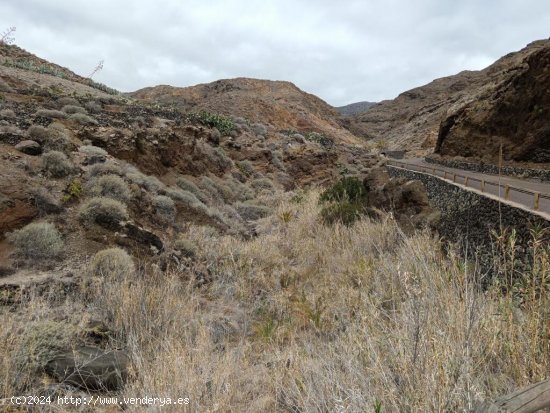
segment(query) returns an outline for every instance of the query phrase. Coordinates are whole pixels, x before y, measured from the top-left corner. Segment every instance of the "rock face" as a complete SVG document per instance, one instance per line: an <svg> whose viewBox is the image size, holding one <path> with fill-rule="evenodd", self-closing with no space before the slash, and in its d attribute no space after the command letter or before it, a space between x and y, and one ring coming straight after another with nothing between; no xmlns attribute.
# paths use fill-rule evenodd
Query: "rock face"
<svg viewBox="0 0 550 413"><path fill-rule="evenodd" d="M25 140L15 145L15 149L16 149L21 152L26 154L36 156L41 154L42 153L42 149L40 145L40 144L35 141L31 140Z"/></svg>
<svg viewBox="0 0 550 413"><path fill-rule="evenodd" d="M83 346L74 350L63 353L57 356L46 364L46 371L61 382L76 386L85 390L103 390L112 391L121 389L127 380L129 359L125 352L115 350L111 351L105 351L95 347L87 346Z"/></svg>
<svg viewBox="0 0 550 413"><path fill-rule="evenodd" d="M430 226L434 226L439 217L439 213L430 203L427 192L423 184L418 180L409 180L397 177L392 179L385 168L373 168L366 176L364 180L364 185L368 193L368 207L380 210L390 210L403 230L407 232L413 232L415 228L420 228L426 225Z"/></svg>
<svg viewBox="0 0 550 413"><path fill-rule="evenodd" d="M145 88L132 93L131 96L143 100L174 104L181 109L194 111L205 110L246 118L252 122L268 123L281 130L286 129L294 129L302 131L314 131L322 133L342 143L360 143L358 139L340 125L337 111L321 99L300 89L290 82L282 81L274 81L244 78L220 80L211 83L182 88L162 85L154 87Z"/></svg>
<svg viewBox="0 0 550 413"><path fill-rule="evenodd" d="M447 117L442 121L435 152L442 155L481 158L492 163L497 163L500 145L502 144L504 160L521 162L550 163L550 40L531 44L532 52L522 59L520 63L510 71L505 79L482 93L477 99L451 110Z"/></svg>
<svg viewBox="0 0 550 413"><path fill-rule="evenodd" d="M385 140L389 149L408 149L416 155L426 155L434 150L442 125L444 141L448 135L450 128L456 121L463 125L470 121L477 123L477 132L463 132L464 137L472 138L507 132L512 133L511 121L507 121L507 126L497 126L498 122L504 119L505 114L513 113L515 118L517 105L524 106L521 125L532 119L536 112L540 113L541 119L550 117L540 104L537 108L529 107L530 98L541 99L547 93L548 83L542 87L545 75L544 67L548 68L548 61L542 58L550 44L550 40L542 40L531 43L518 52L508 54L481 71L464 71L455 75L434 80L428 84L402 93L396 99L383 101L371 107L367 111L342 119L343 124L353 133L361 137ZM542 142L540 133L530 129L533 133L526 137L526 148L530 142ZM481 109L483 105L487 106L482 117L473 116L475 111ZM481 122L490 121L490 126L481 134ZM526 149L521 149L513 155L521 158ZM522 88L528 88L527 95L521 98ZM461 112L457 110L467 105L470 111ZM488 110L496 103L495 98L501 107ZM478 105L468 106L472 102L478 101L484 102ZM454 120L448 118L456 114ZM504 92L507 96L498 96Z"/></svg>

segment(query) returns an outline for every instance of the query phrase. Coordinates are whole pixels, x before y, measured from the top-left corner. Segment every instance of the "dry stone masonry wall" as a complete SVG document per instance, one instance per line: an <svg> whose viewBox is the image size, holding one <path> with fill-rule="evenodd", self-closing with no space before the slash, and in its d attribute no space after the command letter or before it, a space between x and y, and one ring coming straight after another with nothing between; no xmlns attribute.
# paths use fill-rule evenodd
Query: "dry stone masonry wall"
<svg viewBox="0 0 550 413"><path fill-rule="evenodd" d="M429 175L396 168L388 167L388 171L391 176L398 176L418 180L424 183L432 206L441 210L441 217L438 227L439 233L444 239L457 244L472 258L476 256L481 268L486 272L494 273L495 241L492 231L499 233L501 224L504 228L515 229L517 238L517 249L516 253L519 267L528 266L531 258L530 244L532 228L548 228L550 223L543 218L524 210L500 203L495 200L464 189L435 177Z"/></svg>

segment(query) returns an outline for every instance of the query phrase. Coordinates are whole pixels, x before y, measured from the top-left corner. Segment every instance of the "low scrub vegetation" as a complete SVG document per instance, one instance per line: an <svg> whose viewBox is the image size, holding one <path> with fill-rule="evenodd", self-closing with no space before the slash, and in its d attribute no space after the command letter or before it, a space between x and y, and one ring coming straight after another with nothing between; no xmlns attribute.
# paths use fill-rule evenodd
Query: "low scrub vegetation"
<svg viewBox="0 0 550 413"><path fill-rule="evenodd" d="M62 315L78 319L82 311L94 309L96 317L109 321L116 331L116 345L125 348L136 371L119 396L133 397L137 394L190 395L190 411L213 411L221 407L227 411L304 412L328 411L383 412L471 411L476 402L546 378L550 367L550 340L546 320L550 319L549 251L534 238L533 270L521 274L522 285L503 293L501 285L487 285L474 260L463 261L452 247L444 254L439 240L426 231L407 237L389 216L377 222L363 216L352 225L322 225L319 193L315 191L273 202L274 213L257 223L257 236L249 240L220 234L208 227L190 227L174 247L185 254L192 249L197 263L208 263L189 270L188 261L165 272L141 267L135 275L123 269L84 304L71 296L54 306L36 296L29 304L34 311L23 321L20 314L7 312L3 315L0 345L0 378L3 394L37 390L30 382L15 384L12 364L19 354L32 354L20 334L22 321L34 331ZM52 334L71 330L60 325L45 332L46 341L66 343ZM39 316L40 325L29 321ZM169 405L166 411L181 411ZM113 270L94 271L99 275Z"/></svg>
<svg viewBox="0 0 550 413"><path fill-rule="evenodd" d="M105 197L115 199L124 202L128 202L132 198L132 194L124 179L117 175L103 175L93 181L91 193L95 196Z"/></svg>
<svg viewBox="0 0 550 413"><path fill-rule="evenodd" d="M88 270L90 275L92 276L104 278L109 280L118 279L123 279L134 274L135 270L135 266L133 260L126 251L120 248L109 248L96 253L90 262Z"/></svg>
<svg viewBox="0 0 550 413"><path fill-rule="evenodd" d="M88 223L94 223L102 225L116 225L121 221L128 220L128 214L126 206L122 203L114 199L102 197L94 197L85 202L81 207L79 211L79 215L81 220Z"/></svg>
<svg viewBox="0 0 550 413"><path fill-rule="evenodd" d="M10 234L9 238L16 248L19 255L25 258L41 260L58 258L61 254L63 250L64 244L62 237L60 233L53 224L45 222L38 222L29 224L21 229Z"/></svg>
<svg viewBox="0 0 550 413"><path fill-rule="evenodd" d="M41 157L42 169L45 173L47 175L54 178L59 178L64 177L70 174L73 170L73 166L69 159L63 152L55 151L49 151L51 152L44 153Z"/></svg>

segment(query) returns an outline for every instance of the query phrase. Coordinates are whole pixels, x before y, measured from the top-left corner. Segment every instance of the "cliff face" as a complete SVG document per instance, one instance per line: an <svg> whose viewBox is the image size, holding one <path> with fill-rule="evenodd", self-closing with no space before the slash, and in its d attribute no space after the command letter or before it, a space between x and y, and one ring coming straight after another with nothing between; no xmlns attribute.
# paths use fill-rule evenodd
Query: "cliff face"
<svg viewBox="0 0 550 413"><path fill-rule="evenodd" d="M383 139L391 149L407 149L414 154L423 155L431 153L436 146L439 153L466 156L470 153L481 153L485 157L494 150L490 143L496 135L511 136L514 130L513 123L518 125L532 122L536 112L539 116L536 131L530 127L525 133L525 138L514 138L516 143L520 139L527 146L539 147L544 141L544 118L548 119L547 84L548 69L547 52L550 40L540 40L530 44L520 51L508 54L481 71L464 71L452 76L437 79L426 85L404 92L394 99L381 102L360 113L342 120L348 129L357 135L372 139ZM512 152L514 157L521 158L526 149ZM487 151L478 143L469 142L487 142ZM499 124L507 121L508 127ZM473 122L477 127L469 126ZM481 110L485 115L478 115Z"/></svg>
<svg viewBox="0 0 550 413"><path fill-rule="evenodd" d="M527 55L515 66L510 68L501 82L491 85L473 100L451 110L441 124L435 152L441 155L475 158L490 162L497 162L501 143L503 148L503 159L509 161L543 163L550 163L550 41L541 41L529 45L532 52Z"/></svg>
<svg viewBox="0 0 550 413"><path fill-rule="evenodd" d="M260 122L269 124L280 130L285 129L295 129L301 133L312 132L318 132L344 143L360 143L361 141L340 125L338 112L321 99L300 89L290 82L244 78L219 80L211 83L182 88L162 85L139 90L130 94L134 98L147 101L153 101L171 104L186 111L206 110L223 114L244 117L252 122Z"/></svg>

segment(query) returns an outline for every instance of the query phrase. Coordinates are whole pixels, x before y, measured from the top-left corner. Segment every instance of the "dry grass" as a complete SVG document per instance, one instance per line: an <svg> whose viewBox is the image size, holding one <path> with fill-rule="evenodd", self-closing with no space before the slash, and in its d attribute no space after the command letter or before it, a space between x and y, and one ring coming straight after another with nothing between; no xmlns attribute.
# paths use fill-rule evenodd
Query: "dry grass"
<svg viewBox="0 0 550 413"><path fill-rule="evenodd" d="M139 395L190 397L190 411L277 412L370 412L381 402L381 412L469 411L474 402L544 378L550 369L548 280L550 276L547 246L537 245L535 267L521 295L504 295L495 289L481 290L479 272L453 255L443 256L439 241L425 232L406 238L390 218L378 223L363 219L348 227L340 225L326 226L320 223L318 193L304 194L300 202L282 201L271 216L257 223L258 236L249 241L218 235L207 228L191 228L185 237L196 246L197 269L205 262L208 268L208 281L197 287L200 272L188 266L169 268L167 273L147 269L104 285L100 294L91 297L87 307L112 323L118 338L130 351L135 373L123 393L130 398ZM5 329L0 335L0 349L0 366L9 366L10 352L18 350L14 334ZM0 384L9 395L9 369L0 370ZM6 313L2 325L13 326L13 320ZM162 411L181 411L181 406L169 406ZM72 307L69 299L61 305ZM131 405L128 411L141 411Z"/></svg>

